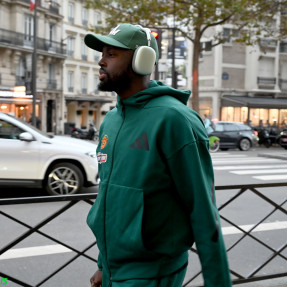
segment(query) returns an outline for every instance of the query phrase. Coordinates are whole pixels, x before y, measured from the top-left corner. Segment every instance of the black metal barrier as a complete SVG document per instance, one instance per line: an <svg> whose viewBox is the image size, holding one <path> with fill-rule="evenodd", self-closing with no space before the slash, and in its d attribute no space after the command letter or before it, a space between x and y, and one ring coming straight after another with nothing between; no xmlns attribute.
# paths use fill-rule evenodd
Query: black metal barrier
<svg viewBox="0 0 287 287"><path fill-rule="evenodd" d="M234 240L226 245L229 258L232 262L232 252L235 248L239 248L239 253L244 251L243 241L247 238L251 239L258 245L268 250L269 254L254 268L245 275L239 270L235 270L231 264L230 269L232 277L233 285L263 280L278 278L287 276L286 269L281 272L259 273L271 263L273 259L278 258L287 264L286 248L287 246L287 235L283 240L283 244L276 248L269 244L259 237L255 236L253 232L262 224L272 217L276 213L280 212L280 217L284 216L286 220L287 211L286 209L287 203L287 193L283 194L283 200L278 203L264 192L273 193L277 192L276 188L286 187L287 183L273 183L271 184L255 184L251 185L219 186L216 187L216 192L225 191L223 198L225 198L219 205L220 216L223 224L235 229L238 234ZM83 202L92 205L98 194L88 194L64 196L35 197L31 198L0 199L0 214L27 229L23 234L16 238L0 249L0 259L3 254L31 235L37 233L52 241L73 251L75 255L36 284L32 285L22 281L22 279L0 271L0 278L7 278L8 282L13 282L21 286L25 286L29 287L36 286L40 286L62 271L79 257L84 257L97 263L96 259L85 253L97 244L95 240L81 251L46 233L40 230L43 227L78 203ZM6 212L1 210L1 206L21 204L36 203L44 204L52 202L64 202L65 204L55 212L36 225L32 226ZM247 230L243 228L232 218L232 214L238 214L238 210L231 205L238 201L248 193L256 202L260 201L257 206L264 204L269 206L269 208L262 207L266 213L258 219L256 224L254 224ZM189 269L193 269L193 264L189 264L188 271L183 286L190 286L203 287L200 269L198 272L190 272ZM190 255L195 257L196 249L192 247ZM240 207L239 213L246 213L246 211ZM66 286L63 282L58 282L58 286ZM230 210L225 215L225 211L231 206ZM73 286L69 282L67 286ZM240 200L245 202L246 198ZM247 206L248 202L243 204Z"/></svg>

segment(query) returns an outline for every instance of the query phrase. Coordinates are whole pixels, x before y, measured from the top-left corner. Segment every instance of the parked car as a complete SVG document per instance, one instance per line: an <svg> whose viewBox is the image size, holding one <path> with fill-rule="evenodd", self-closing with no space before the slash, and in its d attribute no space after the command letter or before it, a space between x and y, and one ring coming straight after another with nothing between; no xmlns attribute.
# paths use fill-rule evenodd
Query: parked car
<svg viewBox="0 0 287 287"><path fill-rule="evenodd" d="M97 184L98 169L96 153L96 144L86 141L63 136L50 136L42 132L33 126L14 117L0 112L0 186L11 187L19 186L36 187L44 187L50 195L71 194L77 193L84 187L92 186Z"/></svg>
<svg viewBox="0 0 287 287"><path fill-rule="evenodd" d="M283 128L278 138L278 142L280 146L286 149L287 149L287 128Z"/></svg>
<svg viewBox="0 0 287 287"><path fill-rule="evenodd" d="M216 136L220 138L220 150L227 150L231 148L238 148L243 151L249 150L251 146L256 146L258 141L258 137L251 128L247 125L240 122L219 121L213 124L214 131L208 136Z"/></svg>

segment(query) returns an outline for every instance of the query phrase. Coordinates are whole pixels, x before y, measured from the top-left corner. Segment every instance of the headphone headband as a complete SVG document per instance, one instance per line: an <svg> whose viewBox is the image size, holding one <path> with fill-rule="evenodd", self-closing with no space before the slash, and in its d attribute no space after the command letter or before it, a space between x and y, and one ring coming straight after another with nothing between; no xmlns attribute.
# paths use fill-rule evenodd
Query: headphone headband
<svg viewBox="0 0 287 287"><path fill-rule="evenodd" d="M148 42L148 47L150 47L151 41L151 30L148 28L144 28L140 25L134 25L140 27L146 34Z"/></svg>

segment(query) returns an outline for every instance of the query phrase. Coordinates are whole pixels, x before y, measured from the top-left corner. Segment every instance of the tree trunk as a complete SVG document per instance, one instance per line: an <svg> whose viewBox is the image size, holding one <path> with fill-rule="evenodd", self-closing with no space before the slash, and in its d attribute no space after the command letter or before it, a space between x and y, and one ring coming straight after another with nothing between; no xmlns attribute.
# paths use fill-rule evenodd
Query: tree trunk
<svg viewBox="0 0 287 287"><path fill-rule="evenodd" d="M192 109L198 113L199 113L199 75L198 71L199 65L200 45L200 31L199 29L195 29L195 36L193 44L194 44L193 54L192 73Z"/></svg>

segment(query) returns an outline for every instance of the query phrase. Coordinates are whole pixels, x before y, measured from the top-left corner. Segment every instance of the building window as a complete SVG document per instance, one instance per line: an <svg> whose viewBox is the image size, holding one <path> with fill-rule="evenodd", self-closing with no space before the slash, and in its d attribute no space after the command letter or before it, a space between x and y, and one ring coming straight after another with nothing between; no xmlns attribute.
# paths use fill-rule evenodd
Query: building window
<svg viewBox="0 0 287 287"><path fill-rule="evenodd" d="M101 14L99 12L95 12L94 15L94 23L95 27L97 27L102 24L101 18Z"/></svg>
<svg viewBox="0 0 287 287"><path fill-rule="evenodd" d="M225 43L231 43L232 39L235 39L239 37L239 31L237 29L225 28L223 30L223 38L225 41Z"/></svg>
<svg viewBox="0 0 287 287"><path fill-rule="evenodd" d="M202 58L204 53L209 52L213 51L212 50L212 41L208 41L204 42L201 42L200 45L201 52L200 54L200 58Z"/></svg>
<svg viewBox="0 0 287 287"><path fill-rule="evenodd" d="M83 8L82 11L82 25L85 27L89 26L88 25L87 9L85 8Z"/></svg>
<svg viewBox="0 0 287 287"><path fill-rule="evenodd" d="M73 57L74 55L74 38L70 37L67 39L67 54L69 57Z"/></svg>
<svg viewBox="0 0 287 287"><path fill-rule="evenodd" d="M70 2L68 4L68 19L69 23L73 24L74 22L74 4Z"/></svg>
<svg viewBox="0 0 287 287"><path fill-rule="evenodd" d="M24 40L27 42L33 42L34 25L33 16L29 15L25 15L24 22Z"/></svg>
<svg viewBox="0 0 287 287"><path fill-rule="evenodd" d="M82 60L87 60L87 47L84 42L85 41L81 41L81 44L82 48L81 46L82 56Z"/></svg>
<svg viewBox="0 0 287 287"><path fill-rule="evenodd" d="M97 94L98 94L98 88L99 80L99 76L98 75L94 75L94 93Z"/></svg>
<svg viewBox="0 0 287 287"><path fill-rule="evenodd" d="M100 59L100 56L98 51L94 51L94 59L96 63L98 63Z"/></svg>
<svg viewBox="0 0 287 287"><path fill-rule="evenodd" d="M72 71L68 71L68 92L73 92L74 88L73 90L74 76L74 72Z"/></svg>
<svg viewBox="0 0 287 287"><path fill-rule="evenodd" d="M81 80L81 88L82 94L87 94L87 75L86 73L82 73Z"/></svg>
<svg viewBox="0 0 287 287"><path fill-rule="evenodd" d="M56 82L55 78L56 72L56 68L55 63L49 63L48 70L48 76L47 89L56 89Z"/></svg>

